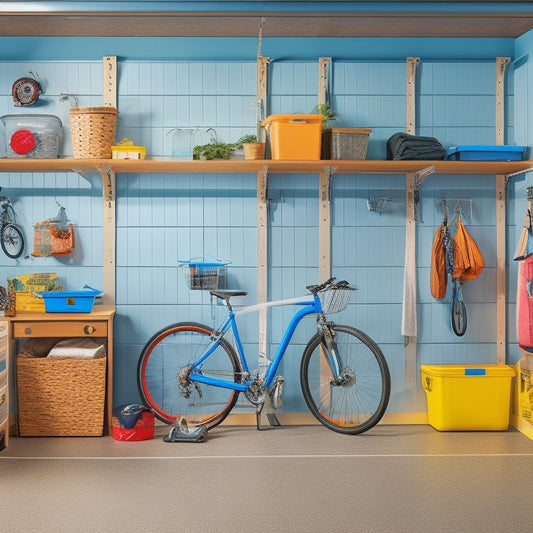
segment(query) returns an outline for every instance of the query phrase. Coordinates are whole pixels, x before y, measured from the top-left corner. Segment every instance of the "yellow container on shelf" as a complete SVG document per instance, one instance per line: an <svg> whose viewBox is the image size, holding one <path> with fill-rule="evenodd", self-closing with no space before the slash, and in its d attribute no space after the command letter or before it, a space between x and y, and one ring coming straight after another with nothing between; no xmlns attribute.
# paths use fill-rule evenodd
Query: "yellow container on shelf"
<svg viewBox="0 0 533 533"><path fill-rule="evenodd" d="M314 114L279 114L268 116L262 123L263 127L270 133L270 146L272 159L319 160L321 156L322 115Z"/></svg>
<svg viewBox="0 0 533 533"><path fill-rule="evenodd" d="M515 374L514 368L507 365L489 364L487 365L421 365L422 386L426 392L428 408L428 419L431 426L440 431L503 431L508 429L510 409L511 382Z"/></svg>
<svg viewBox="0 0 533 533"><path fill-rule="evenodd" d="M111 147L112 159L132 159L139 160L145 158L146 151L146 147L142 146L124 145L115 145Z"/></svg>

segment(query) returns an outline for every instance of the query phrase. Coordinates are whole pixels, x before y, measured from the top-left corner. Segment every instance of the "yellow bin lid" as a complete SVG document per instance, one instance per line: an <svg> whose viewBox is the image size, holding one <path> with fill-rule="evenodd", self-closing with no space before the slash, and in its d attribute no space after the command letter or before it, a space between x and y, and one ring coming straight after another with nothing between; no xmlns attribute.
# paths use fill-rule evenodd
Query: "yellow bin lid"
<svg viewBox="0 0 533 533"><path fill-rule="evenodd" d="M319 114L276 114L267 116L262 122L262 127L268 127L274 122L281 124L286 124L291 123L296 124L300 123L305 124L307 123L312 124L321 124L323 116Z"/></svg>
<svg viewBox="0 0 533 533"><path fill-rule="evenodd" d="M457 378L459 377L471 376L506 377L512 377L516 374L514 368L508 365L500 364L469 364L465 365L421 365L421 372L430 376L437 377Z"/></svg>

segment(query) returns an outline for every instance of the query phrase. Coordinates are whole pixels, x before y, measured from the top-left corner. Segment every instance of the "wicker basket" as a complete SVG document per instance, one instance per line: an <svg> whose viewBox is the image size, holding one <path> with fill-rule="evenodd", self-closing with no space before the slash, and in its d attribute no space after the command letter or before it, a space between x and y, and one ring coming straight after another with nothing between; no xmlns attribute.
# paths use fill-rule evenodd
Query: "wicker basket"
<svg viewBox="0 0 533 533"><path fill-rule="evenodd" d="M91 359L55 358L42 357L34 358L17 356L18 422L20 436L101 436L103 432L106 379L106 358Z"/></svg>
<svg viewBox="0 0 533 533"><path fill-rule="evenodd" d="M322 159L341 160L362 160L366 159L369 137L372 130L368 128L333 128L323 133L322 152Z"/></svg>
<svg viewBox="0 0 533 533"><path fill-rule="evenodd" d="M76 159L108 159L112 157L111 146L115 144L115 139L117 112L116 108L112 107L78 107L70 109L71 129L73 156Z"/></svg>
<svg viewBox="0 0 533 533"><path fill-rule="evenodd" d="M263 160L265 156L265 151L266 143L244 143L243 148L245 159L250 160Z"/></svg>

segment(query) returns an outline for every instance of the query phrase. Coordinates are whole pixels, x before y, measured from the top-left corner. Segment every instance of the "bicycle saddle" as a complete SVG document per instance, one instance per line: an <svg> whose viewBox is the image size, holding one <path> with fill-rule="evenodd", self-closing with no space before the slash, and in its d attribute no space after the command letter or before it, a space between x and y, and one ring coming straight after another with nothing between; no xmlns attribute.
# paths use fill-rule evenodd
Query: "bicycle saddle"
<svg viewBox="0 0 533 533"><path fill-rule="evenodd" d="M229 301L230 298L234 296L244 296L248 294L246 291L236 290L213 290L209 291L211 295L215 296L224 300Z"/></svg>

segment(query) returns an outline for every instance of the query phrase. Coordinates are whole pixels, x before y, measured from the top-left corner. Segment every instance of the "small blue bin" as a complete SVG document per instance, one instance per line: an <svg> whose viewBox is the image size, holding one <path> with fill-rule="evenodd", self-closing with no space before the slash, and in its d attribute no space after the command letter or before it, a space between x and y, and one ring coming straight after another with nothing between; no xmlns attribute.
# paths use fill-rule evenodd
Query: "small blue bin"
<svg viewBox="0 0 533 533"><path fill-rule="evenodd" d="M75 291L60 291L36 292L36 294L44 298L46 312L53 313L91 313L94 302L94 298L103 292L93 289L82 289Z"/></svg>
<svg viewBox="0 0 533 533"><path fill-rule="evenodd" d="M487 145L461 145L452 147L447 150L446 159L460 161L518 161L523 159L525 150L524 146L504 146L497 145L493 146Z"/></svg>

